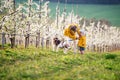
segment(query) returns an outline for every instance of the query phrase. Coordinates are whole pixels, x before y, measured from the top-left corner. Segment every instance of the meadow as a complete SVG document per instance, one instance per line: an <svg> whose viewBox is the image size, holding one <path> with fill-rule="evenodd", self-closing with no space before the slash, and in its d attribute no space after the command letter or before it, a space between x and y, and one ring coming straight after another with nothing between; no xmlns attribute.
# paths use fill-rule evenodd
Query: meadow
<svg viewBox="0 0 120 80"><path fill-rule="evenodd" d="M120 53L119 51L115 52L98 53L96 52L87 52L83 55L77 54L73 54L72 51L68 52L68 54L64 54L62 50L61 50L58 52L54 52L50 50L46 49L34 48L29 48L25 49L23 48L19 48L11 49L7 48L5 49L1 49L0 52L0 80L120 80Z"/></svg>

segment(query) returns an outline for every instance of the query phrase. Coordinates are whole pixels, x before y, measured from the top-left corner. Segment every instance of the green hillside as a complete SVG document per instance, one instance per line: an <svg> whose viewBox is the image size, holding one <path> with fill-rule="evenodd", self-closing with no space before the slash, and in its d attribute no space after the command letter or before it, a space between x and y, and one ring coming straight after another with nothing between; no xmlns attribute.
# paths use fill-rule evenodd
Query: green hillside
<svg viewBox="0 0 120 80"><path fill-rule="evenodd" d="M78 5L74 4L67 4L66 7L68 13L72 11L73 8L74 13L80 15L82 17L86 17L84 18L90 19L95 18L99 20L102 19L108 20L111 24L111 25L120 27L120 13L119 15L120 11L120 5L95 5L81 4ZM55 17L56 13L55 10L56 12L56 7L54 6L57 6L57 3L51 3L49 4L51 11L50 17L51 15L51 17ZM61 4L63 3L59 4L59 6L62 14L65 4Z"/></svg>

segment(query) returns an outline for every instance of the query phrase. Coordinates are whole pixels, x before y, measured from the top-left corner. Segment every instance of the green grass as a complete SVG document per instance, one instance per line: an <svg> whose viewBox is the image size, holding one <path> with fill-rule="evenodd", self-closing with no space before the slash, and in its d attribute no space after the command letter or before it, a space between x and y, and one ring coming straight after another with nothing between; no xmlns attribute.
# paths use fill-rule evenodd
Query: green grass
<svg viewBox="0 0 120 80"><path fill-rule="evenodd" d="M61 51L60 51L57 53L49 50L35 49L37 48L22 49L18 48L20 49L8 49L0 50L0 80L120 80L120 52L106 53L91 53L87 52L87 53L83 55L77 54L76 55L71 52L67 53L69 54L65 54Z"/></svg>

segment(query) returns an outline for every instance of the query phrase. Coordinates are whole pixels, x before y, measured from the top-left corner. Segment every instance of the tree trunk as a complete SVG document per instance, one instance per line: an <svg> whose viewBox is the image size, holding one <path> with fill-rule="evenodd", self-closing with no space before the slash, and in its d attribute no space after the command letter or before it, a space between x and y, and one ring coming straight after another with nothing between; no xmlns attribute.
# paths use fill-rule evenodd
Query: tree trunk
<svg viewBox="0 0 120 80"><path fill-rule="evenodd" d="M29 46L29 35L28 33L25 37L25 48L28 48Z"/></svg>
<svg viewBox="0 0 120 80"><path fill-rule="evenodd" d="M40 42L40 32L38 32L36 38L36 46L38 49Z"/></svg>
<svg viewBox="0 0 120 80"><path fill-rule="evenodd" d="M47 38L46 43L46 48L49 49L49 38Z"/></svg>
<svg viewBox="0 0 120 80"><path fill-rule="evenodd" d="M11 48L14 48L15 46L15 35L12 34L10 40L11 44Z"/></svg>
<svg viewBox="0 0 120 80"><path fill-rule="evenodd" d="M2 36L2 48L4 48L4 45L6 41L5 34L3 31Z"/></svg>
<svg viewBox="0 0 120 80"><path fill-rule="evenodd" d="M41 42L41 46L43 50L44 44L44 38L42 36Z"/></svg>

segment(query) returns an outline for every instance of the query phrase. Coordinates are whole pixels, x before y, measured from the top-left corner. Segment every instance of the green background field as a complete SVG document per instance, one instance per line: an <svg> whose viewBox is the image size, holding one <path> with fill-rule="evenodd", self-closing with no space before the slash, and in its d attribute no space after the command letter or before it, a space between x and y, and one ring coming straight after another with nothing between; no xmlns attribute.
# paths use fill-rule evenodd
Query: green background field
<svg viewBox="0 0 120 80"><path fill-rule="evenodd" d="M107 5L103 4L105 5L99 4L66 4L67 12L71 12L72 8L74 11L74 13L80 15L82 17L84 17L90 19L90 18L103 19L110 21L110 22L113 26L117 26L120 27L120 5L111 5L113 4L109 5ZM50 15L53 19L55 17L56 13L55 14L56 10L57 3L53 2L50 2L49 6L50 6L51 11ZM64 3L60 3L59 5L61 13L63 10L65 5ZM27 0L17 0L17 3L22 3L27 2ZM37 4L38 2L36 0ZM33 1L35 2L34 0Z"/></svg>

